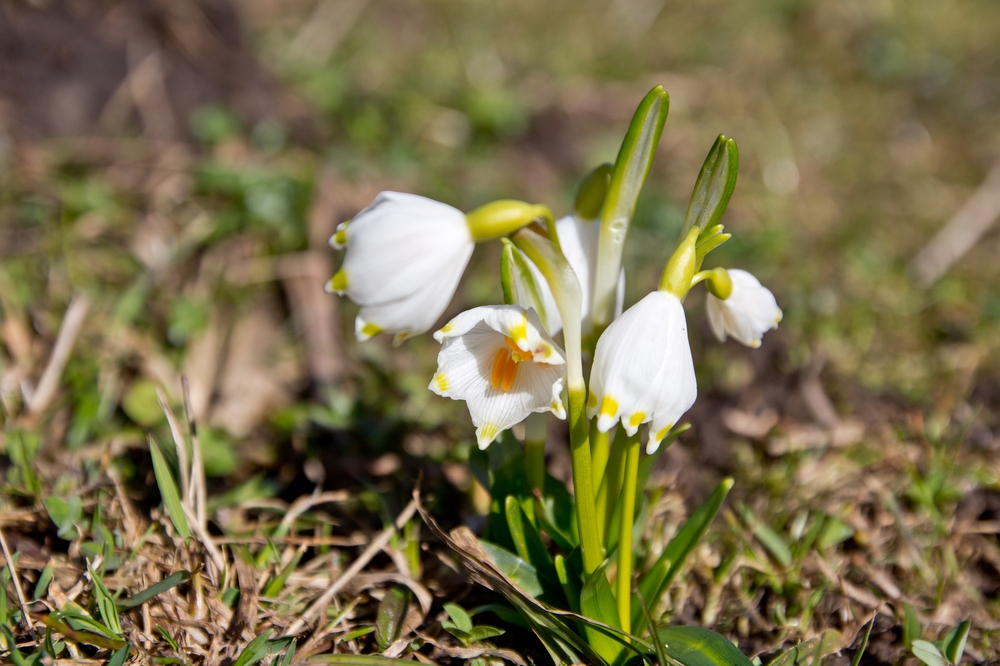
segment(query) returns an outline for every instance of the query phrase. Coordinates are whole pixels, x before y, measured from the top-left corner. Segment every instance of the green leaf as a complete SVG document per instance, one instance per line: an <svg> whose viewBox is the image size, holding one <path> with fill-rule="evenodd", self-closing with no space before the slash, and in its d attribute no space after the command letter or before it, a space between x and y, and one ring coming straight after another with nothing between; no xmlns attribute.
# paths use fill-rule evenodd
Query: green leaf
<svg viewBox="0 0 1000 666"><path fill-rule="evenodd" d="M473 626L472 619L464 609L456 604L446 603L443 608L447 613L456 627L461 631L468 632L472 630Z"/></svg>
<svg viewBox="0 0 1000 666"><path fill-rule="evenodd" d="M166 510L178 534L185 540L190 539L191 534L186 515L182 507L176 482L165 458L157 443L150 434L148 438L156 481Z"/></svg>
<svg viewBox="0 0 1000 666"><path fill-rule="evenodd" d="M468 639L470 643L475 643L484 641L505 634L506 630L486 625L480 625L471 629L468 633Z"/></svg>
<svg viewBox="0 0 1000 666"><path fill-rule="evenodd" d="M769 662L768 666L803 666L821 663L816 659L824 657L835 652L839 645L839 633L831 629L827 629L819 636L802 642L794 646L777 656L773 661Z"/></svg>
<svg viewBox="0 0 1000 666"><path fill-rule="evenodd" d="M944 639L944 654L952 664L959 664L963 655L967 640L971 627L971 621L965 620L952 630Z"/></svg>
<svg viewBox="0 0 1000 666"><path fill-rule="evenodd" d="M611 589L606 573L610 560L606 561L592 573L585 583L580 595L580 607L582 615L617 629L621 628L615 596ZM614 664L624 649L623 645L615 638L598 628L586 625L584 629L589 645L609 664Z"/></svg>
<svg viewBox="0 0 1000 666"><path fill-rule="evenodd" d="M549 594L554 594L557 600L561 592L558 576L551 556L548 552L535 526L527 519L517 499L512 496L506 496L505 505L508 527L518 555L534 567L538 573L540 582Z"/></svg>
<svg viewBox="0 0 1000 666"><path fill-rule="evenodd" d="M495 565L508 579L519 587L527 594L536 598L544 594L544 589L539 580L537 571L532 565L508 550L484 540L479 540L480 545Z"/></svg>
<svg viewBox="0 0 1000 666"><path fill-rule="evenodd" d="M125 663L129 655L131 648L130 644L126 643L126 645L113 653L106 666L124 666Z"/></svg>
<svg viewBox="0 0 1000 666"><path fill-rule="evenodd" d="M580 612L579 604L580 590L579 578L569 570L566 558L561 554L557 554L554 559L554 563L558 579L566 598L569 602L570 608L575 612Z"/></svg>
<svg viewBox="0 0 1000 666"><path fill-rule="evenodd" d="M521 615L515 610L508 606L500 604L487 604L477 607L468 612L470 616L475 616L481 613L487 612L491 612L504 622L527 629L530 628Z"/></svg>
<svg viewBox="0 0 1000 666"><path fill-rule="evenodd" d="M105 624L115 637L121 637L122 633L122 629L115 604L113 598L107 589L97 572L95 572L88 561L88 569L94 588L94 594L96 598L97 604Z"/></svg>
<svg viewBox="0 0 1000 666"><path fill-rule="evenodd" d="M574 215L580 219L587 221L597 219L603 207L610 184L611 176L614 166L609 163L603 163L587 174L581 182L574 203Z"/></svg>
<svg viewBox="0 0 1000 666"><path fill-rule="evenodd" d="M702 627L675 626L658 629L657 635L667 655L684 666L752 666L752 662L724 636Z"/></svg>
<svg viewBox="0 0 1000 666"><path fill-rule="evenodd" d="M290 666L293 662L295 654L296 648L297 639L292 639L288 647L278 665L279 666Z"/></svg>
<svg viewBox="0 0 1000 666"><path fill-rule="evenodd" d="M903 628L903 636L904 644L907 649L912 649L913 643L921 637L921 626L916 611L910 603L904 601L905 620Z"/></svg>
<svg viewBox="0 0 1000 666"><path fill-rule="evenodd" d="M408 588L400 587L392 587L386 593L379 605L376 621L376 639L379 646L382 651L386 650L399 636L400 631L406 617L412 592Z"/></svg>
<svg viewBox="0 0 1000 666"><path fill-rule="evenodd" d="M249 666L261 660L270 653L267 643L272 631L271 629L267 629L264 633L254 638L244 649L232 664L232 666Z"/></svg>
<svg viewBox="0 0 1000 666"><path fill-rule="evenodd" d="M861 660L867 648L871 632L874 625L877 613L872 615L872 617L868 624L860 645L852 661L851 666L859 666Z"/></svg>
<svg viewBox="0 0 1000 666"><path fill-rule="evenodd" d="M179 571L144 590L128 598L120 599L116 602L116 606L120 609L125 609L137 607L161 593L190 580L191 576L190 572L186 571Z"/></svg>
<svg viewBox="0 0 1000 666"><path fill-rule="evenodd" d="M711 494L691 515L665 549L649 572L642 580L639 586L639 592L651 609L655 609L674 578L721 508L734 482L730 477L722 481ZM637 599L633 597L632 627L642 626L642 616Z"/></svg>
<svg viewBox="0 0 1000 666"><path fill-rule="evenodd" d="M54 572L53 566L49 562L45 567L41 573L34 589L33 600L38 600L44 597L53 578Z"/></svg>
<svg viewBox="0 0 1000 666"><path fill-rule="evenodd" d="M933 643L923 640L915 640L912 645L911 650L914 655L922 662L928 666L947 666L945 659L939 650Z"/></svg>
<svg viewBox="0 0 1000 666"><path fill-rule="evenodd" d="M621 269L623 248L638 198L649 172L669 110L669 96L662 86L655 86L645 97L636 110L613 167L601 217L599 252L596 269L596 290L593 303L595 324L599 327L606 326L613 316L616 290Z"/></svg>
<svg viewBox="0 0 1000 666"><path fill-rule="evenodd" d="M549 290L545 286L545 279L541 273L509 239L502 238L503 247L501 257L501 282L505 304L518 305L526 309L534 308L546 330L552 332L558 320L558 310Z"/></svg>
<svg viewBox="0 0 1000 666"><path fill-rule="evenodd" d="M298 565L305 552L299 549L293 556L289 562L282 569L277 576L268 583L263 592L263 597L275 597L284 587L290 575Z"/></svg>
<svg viewBox="0 0 1000 666"><path fill-rule="evenodd" d="M46 498L43 503L50 518L56 527L59 538L72 541L79 536L78 531L75 526L82 520L82 503L79 497L74 495L65 500L60 497L53 495Z"/></svg>
<svg viewBox="0 0 1000 666"><path fill-rule="evenodd" d="M720 134L707 156L695 184L680 235L681 239L685 238L692 227L697 226L703 230L711 227L718 223L728 204L735 189L739 164L738 150L735 141Z"/></svg>
<svg viewBox="0 0 1000 666"><path fill-rule="evenodd" d="M755 537L782 567L790 567L792 560L792 553L780 535L766 523L760 522L747 506L742 506L741 511L744 521Z"/></svg>
<svg viewBox="0 0 1000 666"><path fill-rule="evenodd" d="M817 543L819 549L824 550L843 542L854 536L855 530L844 522L832 517L828 517L819 536Z"/></svg>

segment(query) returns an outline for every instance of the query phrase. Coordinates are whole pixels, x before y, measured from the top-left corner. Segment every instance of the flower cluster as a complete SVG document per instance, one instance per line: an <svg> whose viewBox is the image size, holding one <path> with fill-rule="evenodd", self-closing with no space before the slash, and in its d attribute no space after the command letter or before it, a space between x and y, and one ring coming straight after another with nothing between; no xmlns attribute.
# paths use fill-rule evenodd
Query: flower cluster
<svg viewBox="0 0 1000 666"><path fill-rule="evenodd" d="M719 221L735 188L738 158L735 142L721 135L708 155L695 186L679 242L667 262L657 288L623 311L625 278L622 262L624 239L666 118L669 97L657 86L640 104L615 164L598 167L583 181L572 213L557 220L546 206L510 200L494 201L466 214L451 206L411 194L383 192L352 220L339 226L330 243L347 253L326 289L346 296L360 306L354 329L362 341L383 332L395 335L395 342L430 330L450 304L477 242L502 239L501 281L505 303L473 308L454 317L433 335L442 347L429 389L438 395L467 403L480 449L485 449L504 431L525 420L525 474L536 493L543 491L546 420L549 412L569 422L576 517L584 578L601 568L614 507L620 510L616 599L622 630L631 630L631 543L642 426L646 424L646 451L650 455L676 436L678 422L697 400L697 385L683 304L693 286L705 282L709 325L720 342L729 337L752 348L761 345L763 333L776 327L782 315L773 294L743 269L701 268L706 256L730 237ZM615 663L615 650L610 646L605 661ZM609 432L618 429L612 445Z"/></svg>

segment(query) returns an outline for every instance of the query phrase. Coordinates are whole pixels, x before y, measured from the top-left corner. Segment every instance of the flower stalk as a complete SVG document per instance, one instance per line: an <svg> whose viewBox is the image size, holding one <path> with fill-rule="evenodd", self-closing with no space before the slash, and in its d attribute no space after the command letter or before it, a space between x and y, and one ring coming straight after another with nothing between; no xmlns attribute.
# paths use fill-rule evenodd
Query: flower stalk
<svg viewBox="0 0 1000 666"><path fill-rule="evenodd" d="M633 559L632 544L640 451L640 434L638 430L634 435L628 436L625 445L624 485L621 496L621 515L618 548L618 568L616 584L616 594L619 616L623 630L631 634L631 584Z"/></svg>

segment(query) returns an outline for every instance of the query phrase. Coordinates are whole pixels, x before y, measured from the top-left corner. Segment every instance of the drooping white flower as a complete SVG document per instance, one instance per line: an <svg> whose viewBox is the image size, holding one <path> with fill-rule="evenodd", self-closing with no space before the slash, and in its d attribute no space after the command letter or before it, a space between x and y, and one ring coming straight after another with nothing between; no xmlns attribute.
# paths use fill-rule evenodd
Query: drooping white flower
<svg viewBox="0 0 1000 666"><path fill-rule="evenodd" d="M710 293L707 297L707 313L711 329L716 337L722 343L729 335L744 345L754 348L759 347L764 333L777 327L782 318L782 313L772 293L751 274L741 269L730 269L728 273L732 283L732 290L729 297L723 300Z"/></svg>
<svg viewBox="0 0 1000 666"><path fill-rule="evenodd" d="M588 418L597 417L597 429L606 433L619 419L629 436L634 435L642 423L650 423L647 451L652 453L681 416L693 405L697 395L695 372L688 338L684 309L678 297L667 291L656 291L646 296L610 324L598 341L591 373L588 407Z"/></svg>
<svg viewBox="0 0 1000 666"><path fill-rule="evenodd" d="M348 248L343 264L327 285L327 290L346 295L360 307L355 324L357 339L365 340L381 332L395 333L397 340L429 330L448 306L474 249L474 241L466 221L466 215L454 207L417 195L395 192L383 192L352 220L339 226L330 243L335 249Z"/></svg>
<svg viewBox="0 0 1000 666"><path fill-rule="evenodd" d="M435 339L443 344L438 357L438 370L429 386L433 392L444 397L466 401L475 426L478 443L481 449L486 448L500 432L520 422L530 413L550 411L563 420L566 414L561 395L565 376L565 358L563 352L543 328L535 311L514 305L479 306L459 315L434 334Z"/></svg>

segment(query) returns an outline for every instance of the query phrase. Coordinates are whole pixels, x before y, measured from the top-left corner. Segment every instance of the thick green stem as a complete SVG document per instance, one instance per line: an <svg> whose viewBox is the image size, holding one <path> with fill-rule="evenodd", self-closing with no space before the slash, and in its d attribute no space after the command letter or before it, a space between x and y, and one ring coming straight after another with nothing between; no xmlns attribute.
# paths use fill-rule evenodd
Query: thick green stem
<svg viewBox="0 0 1000 666"><path fill-rule="evenodd" d="M599 489L601 486L609 456L609 436L607 432L603 433L596 429L596 422L591 424L590 437L592 461L593 481L593 487Z"/></svg>
<svg viewBox="0 0 1000 666"><path fill-rule="evenodd" d="M569 418L574 491L583 562L585 574L589 575L600 566L604 558L604 552L600 538L596 515L589 438L589 424L585 414L586 391L584 387L569 388Z"/></svg>
<svg viewBox="0 0 1000 666"><path fill-rule="evenodd" d="M531 413L525 421L525 454L524 454L527 478L532 488L544 494L544 489L546 472L545 461L545 445L547 436L548 418L548 413Z"/></svg>
<svg viewBox="0 0 1000 666"><path fill-rule="evenodd" d="M618 428L610 449L608 465L597 495L596 508L602 544L607 544L607 528L612 524L621 489L624 467L625 450L627 442L627 437L623 428Z"/></svg>
<svg viewBox="0 0 1000 666"><path fill-rule="evenodd" d="M621 499L621 511L620 532L618 546L618 567L616 584L617 590L617 603L622 629L627 633L631 633L631 583L633 558L632 547L632 539L640 450L640 438L638 430L635 436L628 437L626 448L624 483Z"/></svg>

